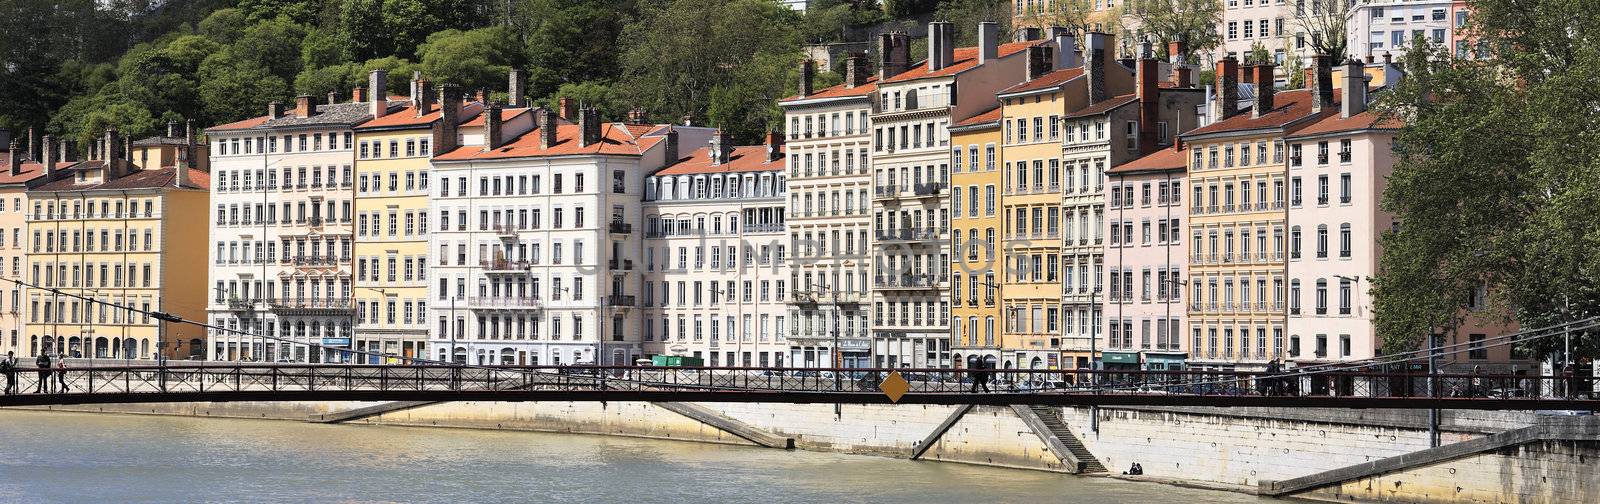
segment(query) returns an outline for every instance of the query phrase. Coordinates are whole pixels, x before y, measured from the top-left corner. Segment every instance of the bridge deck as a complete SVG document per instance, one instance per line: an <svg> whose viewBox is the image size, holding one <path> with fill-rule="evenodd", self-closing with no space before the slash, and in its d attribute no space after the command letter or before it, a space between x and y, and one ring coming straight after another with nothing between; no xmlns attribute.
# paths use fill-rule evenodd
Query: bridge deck
<svg viewBox="0 0 1600 504"><path fill-rule="evenodd" d="M245 401L585 401L978 404L1221 406L1299 407L1600 410L1600 401L1588 397L1589 383L1573 378L1488 375L1435 375L1370 372L1283 373L1272 375L1239 372L1032 370L715 368L695 367L491 367L423 365L217 364L187 365L70 367L63 371L22 368L15 373L16 393L0 396L0 406L119 403ZM906 393L893 402L878 385L892 370L904 377ZM989 392L971 392L974 381L987 382Z"/></svg>

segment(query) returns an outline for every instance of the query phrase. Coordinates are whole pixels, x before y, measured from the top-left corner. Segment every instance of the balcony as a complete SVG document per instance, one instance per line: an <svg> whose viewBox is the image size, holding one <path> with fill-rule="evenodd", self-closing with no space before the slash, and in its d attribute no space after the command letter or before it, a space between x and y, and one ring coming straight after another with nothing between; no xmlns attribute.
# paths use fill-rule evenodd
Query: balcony
<svg viewBox="0 0 1600 504"><path fill-rule="evenodd" d="M538 296L530 297L496 296L494 297L472 297L467 299L467 309L483 311L543 310L542 301Z"/></svg>
<svg viewBox="0 0 1600 504"><path fill-rule="evenodd" d="M526 261L518 261L503 259L488 260L480 261L480 265L488 274L509 274L522 273L528 271L531 265Z"/></svg>
<svg viewBox="0 0 1600 504"><path fill-rule="evenodd" d="M781 233L786 231L785 225L781 224L767 223L769 224L745 224L744 231L748 233Z"/></svg>
<svg viewBox="0 0 1600 504"><path fill-rule="evenodd" d="M879 199L896 198L903 190L905 187L893 184L887 184L874 187L875 194L875 198Z"/></svg>
<svg viewBox="0 0 1600 504"><path fill-rule="evenodd" d="M947 187L947 184L938 182L924 183L916 184L914 188L914 193L920 197L932 197L940 195Z"/></svg>
<svg viewBox="0 0 1600 504"><path fill-rule="evenodd" d="M938 239L939 235L938 229L934 228L914 227L910 228L891 229L883 230L881 229L876 233L878 242L894 242L898 241L907 242L927 241Z"/></svg>
<svg viewBox="0 0 1600 504"><path fill-rule="evenodd" d="M230 311L239 311L248 313L255 311L256 305L263 302L263 300L258 298L251 299L228 299L226 302L227 306Z"/></svg>
<svg viewBox="0 0 1600 504"><path fill-rule="evenodd" d="M901 275L876 275L874 285L877 289L900 290L920 290L937 289L947 278L933 274L903 274Z"/></svg>
<svg viewBox="0 0 1600 504"><path fill-rule="evenodd" d="M309 315L350 316L354 314L354 305L347 299L306 299L299 298L268 303L269 309L279 315Z"/></svg>
<svg viewBox="0 0 1600 504"><path fill-rule="evenodd" d="M631 307L636 306L636 297L632 295L613 294L605 296L604 301L607 306L616 307Z"/></svg>
<svg viewBox="0 0 1600 504"><path fill-rule="evenodd" d="M306 219L306 224L311 227L322 227L325 223L323 219L319 216L311 216Z"/></svg>
<svg viewBox="0 0 1600 504"><path fill-rule="evenodd" d="M623 260L610 260L608 263L609 269L613 271L634 271L634 262L630 259L625 259Z"/></svg>
<svg viewBox="0 0 1600 504"><path fill-rule="evenodd" d="M493 226L493 230L500 238L506 238L515 239L517 235L518 230L516 226L509 224L498 224Z"/></svg>
<svg viewBox="0 0 1600 504"><path fill-rule="evenodd" d="M624 235L631 234L632 230L632 225L629 223L618 221L611 221L608 226L608 231L613 234L622 234Z"/></svg>
<svg viewBox="0 0 1600 504"><path fill-rule="evenodd" d="M342 263L338 258L332 257L300 256L296 256L291 258L285 258L285 262L298 267L334 267L338 266Z"/></svg>

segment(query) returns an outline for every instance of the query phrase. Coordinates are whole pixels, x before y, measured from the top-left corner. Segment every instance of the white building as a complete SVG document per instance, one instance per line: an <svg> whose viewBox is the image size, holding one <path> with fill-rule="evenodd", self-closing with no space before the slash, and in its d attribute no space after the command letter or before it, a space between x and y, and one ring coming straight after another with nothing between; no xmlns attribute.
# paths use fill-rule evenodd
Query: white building
<svg viewBox="0 0 1600 504"><path fill-rule="evenodd" d="M352 300L353 127L371 118L370 106L397 107L398 102L334 103L330 93L328 105L314 105L309 96L300 96L294 109L286 112L278 102L270 103L268 115L209 128L214 217L211 221L210 279L215 288L207 309L210 323L239 331L276 336L294 343L213 330L207 358L223 360L257 360L305 362L337 362L349 360L349 354L336 349L350 346L353 315Z"/></svg>
<svg viewBox="0 0 1600 504"><path fill-rule="evenodd" d="M1350 8L1347 26L1350 56L1366 61L1400 55L1410 48L1414 38L1423 37L1432 43L1449 47L1456 39L1457 21L1452 20L1451 12L1455 9L1451 0L1360 0ZM1459 23L1465 24L1465 11L1461 10Z"/></svg>
<svg viewBox="0 0 1600 504"><path fill-rule="evenodd" d="M793 330L788 338L792 346L791 366L834 367L833 341L839 341L838 367L865 367L869 365L868 302L870 298L869 268L870 190L870 115L878 77L869 75L864 54L847 57L845 83L813 92L809 80L802 82L802 93L778 102L785 112L787 127L788 174L787 178L790 280ZM809 77L809 67L802 70Z"/></svg>
<svg viewBox="0 0 1600 504"><path fill-rule="evenodd" d="M436 323L429 338L437 358L480 364L551 365L585 363L625 364L642 355L640 340L644 320L636 306L641 286L640 274L627 268L641 261L642 238L629 223L640 222L643 175L664 165L678 145L703 143L709 130L641 124L601 123L595 110L582 110L577 125L561 124L554 111L543 110L535 125L515 116L509 121L491 107L478 134L472 122L463 126L463 147L435 157L433 166L436 190L430 203L437 227L429 241L436 254L429 306Z"/></svg>
<svg viewBox="0 0 1600 504"><path fill-rule="evenodd" d="M948 126L994 108L993 94L1025 78L1023 50L1037 41L998 44L998 27L992 23L979 24L979 47L955 48L952 28L948 23L936 22L929 25L928 59L904 72L888 72L879 85L875 114L870 117L873 134L873 241L872 328L874 365L881 367L950 367L949 330L950 208L949 185L951 154ZM904 35L885 34L880 51L885 68L900 69L909 60Z"/></svg>
<svg viewBox="0 0 1600 504"><path fill-rule="evenodd" d="M787 295L790 275L786 253L784 156L781 143L773 133L765 146L735 146L723 135L714 136L709 145L645 178L643 283L641 308L645 315L643 339L645 353L696 357L711 366L784 366L789 360Z"/></svg>

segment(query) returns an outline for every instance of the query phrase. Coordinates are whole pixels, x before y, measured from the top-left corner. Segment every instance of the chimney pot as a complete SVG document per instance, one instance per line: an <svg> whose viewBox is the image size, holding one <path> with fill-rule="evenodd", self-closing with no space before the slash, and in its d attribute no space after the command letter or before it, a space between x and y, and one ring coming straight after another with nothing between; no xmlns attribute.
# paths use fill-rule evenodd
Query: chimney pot
<svg viewBox="0 0 1600 504"><path fill-rule="evenodd" d="M327 94L327 104L332 105L337 104L338 94L336 91L329 91Z"/></svg>
<svg viewBox="0 0 1600 504"><path fill-rule="evenodd" d="M269 119L277 119L283 116L283 106L280 102L274 101L268 104L268 114Z"/></svg>
<svg viewBox="0 0 1600 504"><path fill-rule="evenodd" d="M864 54L853 52L846 58L846 73L845 84L847 88L852 88L865 85L869 75L868 69L866 67L866 58Z"/></svg>
<svg viewBox="0 0 1600 504"><path fill-rule="evenodd" d="M1218 61L1216 72L1216 90L1217 94L1215 120L1219 122L1238 113L1238 61L1233 56L1228 56Z"/></svg>
<svg viewBox="0 0 1600 504"><path fill-rule="evenodd" d="M387 71L379 69L369 72L368 85L368 89L371 91L369 113L375 118L384 117L387 113L388 106L387 83Z"/></svg>
<svg viewBox="0 0 1600 504"><path fill-rule="evenodd" d="M1311 91L1313 95L1312 105L1313 113L1321 112L1324 107L1330 107L1334 105L1333 96L1333 86L1331 74L1331 57L1324 54L1318 54L1313 56Z"/></svg>
<svg viewBox="0 0 1600 504"><path fill-rule="evenodd" d="M296 109L295 113L297 117L305 118L310 117L314 114L314 107L311 100L311 96L307 95L299 95L296 99Z"/></svg>
<svg viewBox="0 0 1600 504"><path fill-rule="evenodd" d="M365 88L359 86L352 88L352 103L358 104L368 102L368 98L366 92L366 88Z"/></svg>
<svg viewBox="0 0 1600 504"><path fill-rule="evenodd" d="M999 24L992 22L982 22L978 24L979 65L998 58L998 45Z"/></svg>
<svg viewBox="0 0 1600 504"><path fill-rule="evenodd" d="M1367 107L1367 89L1364 68L1360 62L1352 58L1346 62L1343 77L1343 99L1341 103L1341 116L1347 118L1364 113Z"/></svg>
<svg viewBox="0 0 1600 504"><path fill-rule="evenodd" d="M519 69L510 69L508 77L508 98L507 102L509 107L518 108L527 107L526 88L526 78L524 72Z"/></svg>
<svg viewBox="0 0 1600 504"><path fill-rule="evenodd" d="M539 121L538 127L539 129L540 149L549 149L558 143L558 115L556 111L545 108L540 108L538 117ZM563 105L565 105L565 98L563 98Z"/></svg>
<svg viewBox="0 0 1600 504"><path fill-rule="evenodd" d="M418 80L415 85L417 93L414 100L415 113L418 118L432 112L434 94L432 83L426 80Z"/></svg>
<svg viewBox="0 0 1600 504"><path fill-rule="evenodd" d="M770 162L783 158L783 137L773 130L766 133L765 143L767 154L767 161Z"/></svg>
<svg viewBox="0 0 1600 504"><path fill-rule="evenodd" d="M812 95L814 91L813 84L814 86L815 61L811 59L806 59L802 61L800 70L799 93L800 97L806 97Z"/></svg>
<svg viewBox="0 0 1600 504"><path fill-rule="evenodd" d="M501 107L497 104L490 104L484 109L485 119L485 141L484 150L487 151L496 149L502 145L502 136Z"/></svg>
<svg viewBox="0 0 1600 504"><path fill-rule="evenodd" d="M11 175L20 175L21 171L22 158L24 154L21 150L18 141L13 138L8 147L8 170Z"/></svg>
<svg viewBox="0 0 1600 504"><path fill-rule="evenodd" d="M60 158L56 152L62 148L56 146L56 141L52 135L46 135L43 137L42 172L47 174L53 173L56 163ZM19 175L20 173L12 172Z"/></svg>
<svg viewBox="0 0 1600 504"><path fill-rule="evenodd" d="M909 38L905 33L897 32L886 32L880 34L879 45L879 55L880 59L879 76L881 80L903 73L909 69Z"/></svg>
<svg viewBox="0 0 1600 504"><path fill-rule="evenodd" d="M452 84L440 84L439 89L439 98L441 110L441 115L439 120L435 122L432 128L433 136L432 142L433 155L438 155L455 150L459 146L457 133L463 104L460 88Z"/></svg>
<svg viewBox="0 0 1600 504"><path fill-rule="evenodd" d="M590 107L582 107L579 111L580 141L580 146L586 147L600 142L601 125L599 118L598 110Z"/></svg>
<svg viewBox="0 0 1600 504"><path fill-rule="evenodd" d="M166 124L166 132L165 137L170 138L176 138L176 121L169 119Z"/></svg>
<svg viewBox="0 0 1600 504"><path fill-rule="evenodd" d="M1255 74L1253 78L1256 87L1255 96L1255 102L1252 108L1252 116L1257 117L1270 112L1275 108L1274 64L1264 62L1253 66Z"/></svg>
<svg viewBox="0 0 1600 504"><path fill-rule="evenodd" d="M567 97L560 97L558 100L559 115L562 120L573 121L578 118L578 105L576 101Z"/></svg>
<svg viewBox="0 0 1600 504"><path fill-rule="evenodd" d="M730 156L733 150L731 137L720 128L714 133L709 142L708 155L712 165L720 165L728 162Z"/></svg>
<svg viewBox="0 0 1600 504"><path fill-rule="evenodd" d="M1168 43L1169 62L1177 64L1181 64L1186 62L1186 56L1187 48L1186 43L1179 39L1175 39Z"/></svg>

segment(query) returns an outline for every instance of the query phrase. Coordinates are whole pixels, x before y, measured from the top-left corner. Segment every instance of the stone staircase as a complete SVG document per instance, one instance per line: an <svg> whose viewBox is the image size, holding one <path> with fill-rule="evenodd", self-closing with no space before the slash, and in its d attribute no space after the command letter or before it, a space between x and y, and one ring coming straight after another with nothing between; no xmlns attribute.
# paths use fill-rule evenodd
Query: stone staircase
<svg viewBox="0 0 1600 504"><path fill-rule="evenodd" d="M1036 405L1028 406L1038 417L1054 436L1070 453L1081 465L1081 473L1102 473L1107 472L1105 468L1068 428L1052 407Z"/></svg>

